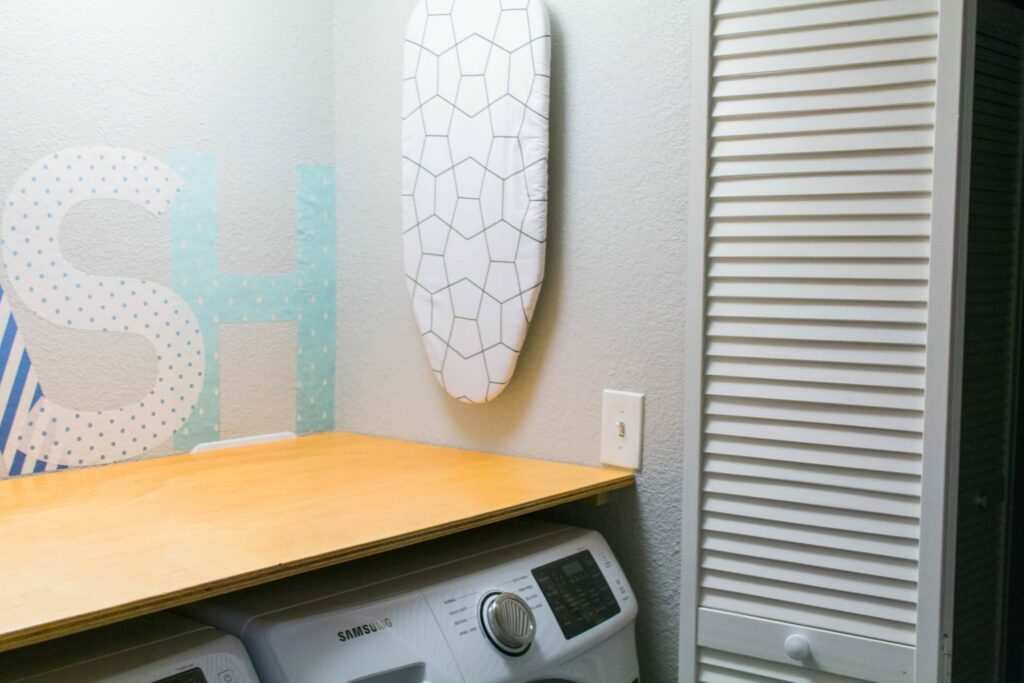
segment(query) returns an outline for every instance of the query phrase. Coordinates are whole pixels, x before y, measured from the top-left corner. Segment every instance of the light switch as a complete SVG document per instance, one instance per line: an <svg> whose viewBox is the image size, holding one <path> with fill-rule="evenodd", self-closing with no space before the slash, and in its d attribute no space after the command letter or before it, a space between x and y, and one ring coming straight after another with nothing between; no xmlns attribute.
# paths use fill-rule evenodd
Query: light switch
<svg viewBox="0 0 1024 683"><path fill-rule="evenodd" d="M636 470L640 470L643 426L643 409L644 395L639 393L605 390L603 394L601 429L601 460L603 464Z"/></svg>

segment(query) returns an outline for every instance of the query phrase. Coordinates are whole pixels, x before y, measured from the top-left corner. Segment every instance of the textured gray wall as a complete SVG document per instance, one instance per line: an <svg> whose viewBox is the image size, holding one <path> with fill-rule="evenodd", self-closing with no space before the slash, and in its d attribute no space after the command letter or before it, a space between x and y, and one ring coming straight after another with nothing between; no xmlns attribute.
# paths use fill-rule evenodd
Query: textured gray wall
<svg viewBox="0 0 1024 683"><path fill-rule="evenodd" d="M594 465L598 465L601 391L604 387L640 391L647 394L644 465L636 491L617 494L605 508L574 506L551 513L555 518L602 530L623 562L641 601L639 640L645 683L665 683L676 679L683 384L683 355L689 75L689 4L678 0L548 0L554 36L550 237L545 285L524 354L509 389L491 405L467 407L448 398L432 377L416 329L403 280L400 205L400 125L402 41L414 0L380 0L370 3L342 0L336 4L336 47L339 247L338 428L346 430Z"/></svg>

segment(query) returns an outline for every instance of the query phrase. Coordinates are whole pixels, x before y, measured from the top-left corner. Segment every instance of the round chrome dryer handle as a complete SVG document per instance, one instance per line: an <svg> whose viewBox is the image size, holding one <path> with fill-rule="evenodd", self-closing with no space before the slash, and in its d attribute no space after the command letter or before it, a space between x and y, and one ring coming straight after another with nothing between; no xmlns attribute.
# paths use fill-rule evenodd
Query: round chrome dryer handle
<svg viewBox="0 0 1024 683"><path fill-rule="evenodd" d="M484 596L480 608L481 625L486 636L497 649L507 655L516 656L524 654L533 642L536 632L536 621L532 610L526 601L517 594L509 592L493 592Z"/></svg>

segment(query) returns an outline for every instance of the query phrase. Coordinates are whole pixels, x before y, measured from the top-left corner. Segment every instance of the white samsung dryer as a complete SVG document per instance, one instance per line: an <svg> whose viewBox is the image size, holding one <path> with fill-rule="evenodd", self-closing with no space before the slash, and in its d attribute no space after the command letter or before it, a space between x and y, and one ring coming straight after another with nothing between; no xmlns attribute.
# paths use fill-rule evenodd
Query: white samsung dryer
<svg viewBox="0 0 1024 683"><path fill-rule="evenodd" d="M638 604L626 578L605 540L593 531L533 521L517 521L491 526L228 595L184 608L188 615L242 638L264 683L634 683L639 678L634 627Z"/></svg>
<svg viewBox="0 0 1024 683"><path fill-rule="evenodd" d="M258 679L242 643L235 637L172 613L160 613L123 622L0 654L0 683L26 682L31 683L258 683Z"/></svg>

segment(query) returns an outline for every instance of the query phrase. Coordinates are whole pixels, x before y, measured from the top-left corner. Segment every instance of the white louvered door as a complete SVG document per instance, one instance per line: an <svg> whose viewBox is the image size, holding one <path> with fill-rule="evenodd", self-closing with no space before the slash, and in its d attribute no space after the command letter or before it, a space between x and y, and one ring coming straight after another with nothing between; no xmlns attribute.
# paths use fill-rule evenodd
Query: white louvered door
<svg viewBox="0 0 1024 683"><path fill-rule="evenodd" d="M681 681L928 681L926 670L939 672L943 610L920 604L941 599L944 520L922 510L944 512L950 341L953 336L954 229L957 183L962 3L941 0L716 0L698 16L698 50L707 50L695 83L696 164L690 298L702 318L688 340L689 407L686 463ZM807 641L812 656L801 660L783 646L793 634Z"/></svg>

